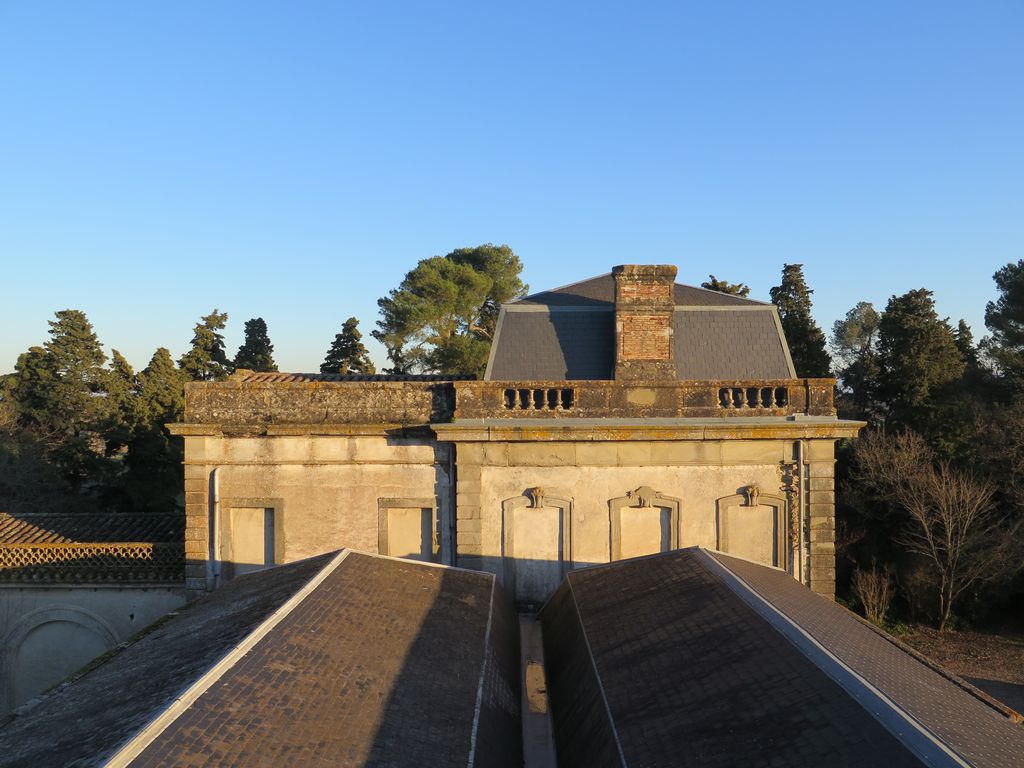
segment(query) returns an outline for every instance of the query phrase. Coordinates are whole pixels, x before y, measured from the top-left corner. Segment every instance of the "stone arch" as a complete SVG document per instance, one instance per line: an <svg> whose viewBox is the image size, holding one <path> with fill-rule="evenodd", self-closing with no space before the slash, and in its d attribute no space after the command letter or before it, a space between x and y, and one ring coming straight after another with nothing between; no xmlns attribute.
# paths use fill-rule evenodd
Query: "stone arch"
<svg viewBox="0 0 1024 768"><path fill-rule="evenodd" d="M757 486L747 486L739 493L719 498L716 502L716 547L719 551L753 560L784 569L788 567L789 558L788 535L788 501L784 496L762 493ZM769 508L772 530L768 539L742 527L743 510L749 510L752 518L754 511L764 507ZM751 536L759 541L760 545L752 548L764 550L769 542L771 546L771 558L758 557L756 552L750 551L752 546Z"/></svg>
<svg viewBox="0 0 1024 768"><path fill-rule="evenodd" d="M571 568L573 560L572 537L572 499L567 495L548 494L542 487L527 488L521 495L503 500L502 505L501 554L503 584L517 602L542 603ZM557 510L557 539L555 543L556 558L547 569L547 580L555 582L546 595L532 594L532 588L537 585L525 583L535 578L543 580L545 575L529 572L531 568L545 567L543 561L535 561L529 555L529 542L516 542L517 518L530 514L532 509L539 515L544 510Z"/></svg>
<svg viewBox="0 0 1024 768"><path fill-rule="evenodd" d="M107 621L99 614L77 606L58 604L37 609L23 616L7 633L3 639L2 654L0 654L0 678L6 682L0 691L0 713L9 710L19 702L15 702L15 689L19 673L26 671L17 669L17 657L24 643L33 632L46 625L56 623L66 623L79 627L96 635L107 649L114 647L119 641L118 635ZM80 664L76 663L72 669L68 669L66 674L72 674Z"/></svg>
<svg viewBox="0 0 1024 768"><path fill-rule="evenodd" d="M668 532L667 550L663 547L662 551L670 551L679 548L681 508L681 499L664 494L648 486L641 486L623 495L609 500L609 561L623 560L622 547L622 516L625 509L663 508L668 511Z"/></svg>

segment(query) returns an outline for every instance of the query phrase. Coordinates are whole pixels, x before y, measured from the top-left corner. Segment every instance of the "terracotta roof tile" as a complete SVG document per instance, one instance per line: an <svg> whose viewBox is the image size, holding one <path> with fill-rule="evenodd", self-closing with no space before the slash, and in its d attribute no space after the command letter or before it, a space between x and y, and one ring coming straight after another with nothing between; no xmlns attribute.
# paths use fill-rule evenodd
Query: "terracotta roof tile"
<svg viewBox="0 0 1024 768"><path fill-rule="evenodd" d="M183 514L20 514L0 513L0 545L119 542L153 542L167 543L183 541L184 519Z"/></svg>

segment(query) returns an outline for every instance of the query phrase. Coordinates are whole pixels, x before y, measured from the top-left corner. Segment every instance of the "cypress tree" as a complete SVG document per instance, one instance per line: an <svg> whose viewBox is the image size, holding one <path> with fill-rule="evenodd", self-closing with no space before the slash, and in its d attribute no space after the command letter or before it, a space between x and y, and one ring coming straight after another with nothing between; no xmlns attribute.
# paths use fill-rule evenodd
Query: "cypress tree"
<svg viewBox="0 0 1024 768"><path fill-rule="evenodd" d="M269 338L267 326L263 318L255 318L245 322L244 341L237 352L234 362L234 368L268 372L278 370L272 355L274 347Z"/></svg>
<svg viewBox="0 0 1024 768"><path fill-rule="evenodd" d="M798 377L829 377L831 361L827 351L825 336L813 319L811 312L811 295L813 291L806 286L801 264L783 264L781 285L770 289L770 299L778 309L782 325Z"/></svg>
<svg viewBox="0 0 1024 768"><path fill-rule="evenodd" d="M188 377L185 372L176 368L168 350L161 347L153 355L148 365L139 375L139 389L137 399L138 425L128 447L126 462L129 470L126 482L127 494L135 511L171 511L177 506L182 486L182 440L169 435L165 427L166 423L178 421L182 418L184 407L184 384Z"/></svg>
<svg viewBox="0 0 1024 768"><path fill-rule="evenodd" d="M209 315L205 316L196 324L190 350L179 361L179 366L194 381L220 381L226 379L231 371L231 365L226 356L223 335L219 332L224 329L228 318L227 313L219 313L215 308Z"/></svg>
<svg viewBox="0 0 1024 768"><path fill-rule="evenodd" d="M360 374L375 374L375 367L369 357L367 350L361 341L362 335L358 329L358 321L355 317L351 317L343 323L342 331L336 335L320 367L321 373Z"/></svg>

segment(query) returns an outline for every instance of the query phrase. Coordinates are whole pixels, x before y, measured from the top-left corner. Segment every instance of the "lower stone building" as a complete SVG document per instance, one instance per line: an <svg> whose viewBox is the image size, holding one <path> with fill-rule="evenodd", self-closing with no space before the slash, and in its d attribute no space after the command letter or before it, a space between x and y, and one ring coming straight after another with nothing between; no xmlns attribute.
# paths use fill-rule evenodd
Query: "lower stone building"
<svg viewBox="0 0 1024 768"><path fill-rule="evenodd" d="M54 685L99 656L185 603L183 540L183 521L178 514L0 514L0 717Z"/></svg>

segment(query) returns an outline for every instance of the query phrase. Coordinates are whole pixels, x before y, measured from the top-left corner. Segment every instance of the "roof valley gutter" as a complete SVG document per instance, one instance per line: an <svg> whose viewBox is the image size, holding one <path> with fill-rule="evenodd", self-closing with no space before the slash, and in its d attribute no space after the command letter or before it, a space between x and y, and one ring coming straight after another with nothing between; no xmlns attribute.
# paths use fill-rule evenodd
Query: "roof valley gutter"
<svg viewBox="0 0 1024 768"><path fill-rule="evenodd" d="M477 736L482 705L483 692L488 664L488 651L492 627L497 577L492 574L492 582L487 624L484 639L484 652L478 684L470 738L470 749L466 768L473 768L476 757Z"/></svg>
<svg viewBox="0 0 1024 768"><path fill-rule="evenodd" d="M797 650L835 682L916 757L929 766L944 766L969 767L971 763L951 749L924 725L883 692L842 661L792 619L773 605L724 564L701 547L699 553L708 569L720 578L725 585L773 628L785 637Z"/></svg>
<svg viewBox="0 0 1024 768"><path fill-rule="evenodd" d="M622 768L628 767L608 700L592 649L585 625L583 621L575 594L571 579L567 575L566 582L572 597L572 601L586 646L587 651L598 687L600 691L605 710L620 759Z"/></svg>
<svg viewBox="0 0 1024 768"><path fill-rule="evenodd" d="M226 673L280 623L342 563L351 551L346 549L341 552L297 592L266 619L201 677L172 702L131 739L119 748L105 765L109 768L122 768L129 765L152 743L184 712L189 708Z"/></svg>

